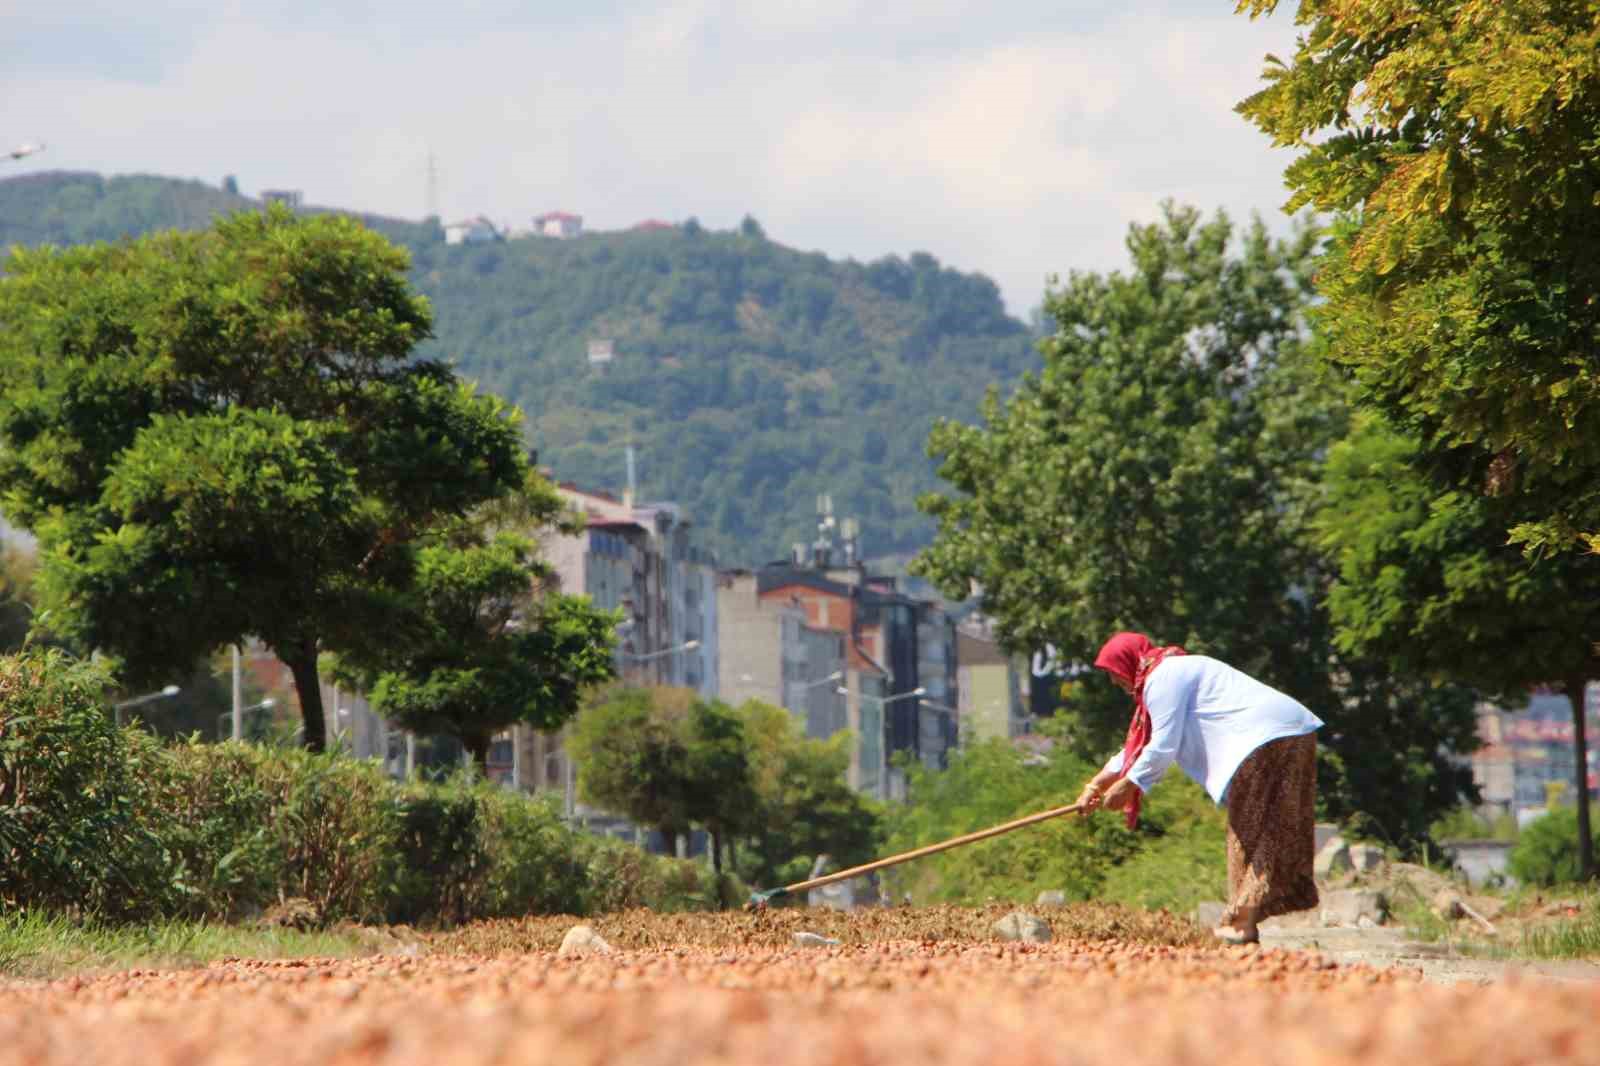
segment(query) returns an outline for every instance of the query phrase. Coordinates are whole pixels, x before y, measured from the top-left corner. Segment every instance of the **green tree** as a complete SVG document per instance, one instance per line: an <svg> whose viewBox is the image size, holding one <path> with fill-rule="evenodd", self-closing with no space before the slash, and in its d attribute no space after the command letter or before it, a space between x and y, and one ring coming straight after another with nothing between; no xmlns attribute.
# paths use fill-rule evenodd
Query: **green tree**
<svg viewBox="0 0 1600 1066"><path fill-rule="evenodd" d="M1421 464L1426 458L1423 447L1376 417L1367 417L1329 454L1325 501L1318 518L1322 541L1339 568L1329 599L1340 647L1379 658L1407 676L1453 678L1517 704L1534 685L1555 683L1568 693L1574 720L1579 867L1586 878L1594 874L1588 804L1584 693L1588 681L1600 678L1600 660L1592 636L1600 630L1600 605L1591 593L1600 579L1600 559L1591 554L1560 554L1531 566L1518 550L1505 544L1505 503L1464 490L1440 490Z"/></svg>
<svg viewBox="0 0 1600 1066"><path fill-rule="evenodd" d="M940 520L939 534L914 566L953 598L975 589L1006 646L1026 652L1053 645L1067 663L1087 664L1110 632L1130 628L1219 657L1301 699L1329 724L1322 734L1324 808L1408 849L1425 839L1429 824L1471 785L1441 752L1473 747L1470 696L1460 689L1436 690L1423 679L1393 678L1334 647L1323 594L1332 574L1309 523L1326 448L1343 434L1348 413L1341 386L1322 379L1305 323L1316 244L1309 232L1275 243L1257 223L1232 250L1233 228L1223 216L1204 223L1192 209L1167 207L1162 223L1132 228L1128 244L1134 267L1128 274L1076 275L1046 299L1057 328L1042 344L1046 367L1003 402L991 395L983 427L939 423L929 443L953 492L923 497L922 506ZM1070 695L1064 737L1101 742L1125 728L1127 702L1092 678ZM1364 771L1373 749L1402 756L1382 775Z"/></svg>
<svg viewBox="0 0 1600 1066"><path fill-rule="evenodd" d="M793 714L781 707L752 700L736 708L744 722L754 794L753 815L743 837L747 844L739 870L748 881L769 886L801 880L818 854L828 854L843 868L872 858L882 841L883 815L872 801L849 787L847 781L851 737L844 733L824 741L805 737Z"/></svg>
<svg viewBox="0 0 1600 1066"><path fill-rule="evenodd" d="M616 614L594 608L587 598L545 592L529 600L540 568L532 565L532 543L524 538L502 533L487 544L471 546L432 546L422 549L407 609L415 629L382 656L391 666L376 672L369 695L375 711L418 733L447 733L458 738L481 771L485 771L492 736L517 722L544 730L558 729L577 712L586 689L612 679Z"/></svg>
<svg viewBox="0 0 1600 1066"><path fill-rule="evenodd" d="M695 698L691 690L660 688L622 688L611 691L602 700L585 708L575 719L570 736L571 756L577 765L577 793L585 801L660 831L670 853L677 851L677 842L691 827L688 743L682 725Z"/></svg>
<svg viewBox="0 0 1600 1066"><path fill-rule="evenodd" d="M975 588L1006 646L1032 651L1052 643L1068 661L1088 662L1109 632L1138 628L1233 661L1247 671L1271 670L1280 680L1304 660L1310 605L1285 593L1304 570L1290 501L1292 487L1310 477L1331 416L1323 404L1272 404L1302 342L1314 237L1303 231L1290 242L1273 242L1259 222L1244 231L1237 255L1229 250L1236 231L1225 215L1204 222L1194 209L1167 205L1159 223L1131 227L1127 243L1133 266L1129 273L1075 274L1046 298L1056 331L1041 344L1046 366L1004 401L991 391L983 426L938 422L928 443L952 492L924 495L919 504L939 521L938 535L912 566L955 599Z"/></svg>
<svg viewBox="0 0 1600 1066"><path fill-rule="evenodd" d="M1351 213L1352 228L1319 276L1330 357L1351 371L1365 403L1377 407L1430 450L1466 445L1498 458L1538 500L1508 517L1515 538L1532 548L1581 542L1600 548L1600 441L1590 429L1600 408L1600 257L1600 138L1600 7L1570 0L1432 0L1398 5L1387 0L1300 0L1297 22L1305 28L1289 63L1269 58L1264 87L1238 108L1279 145L1300 150L1285 176L1293 193L1287 206ZM1278 0L1242 0L1237 7L1254 17L1275 10Z"/></svg>
<svg viewBox="0 0 1600 1066"><path fill-rule="evenodd" d="M520 486L526 469L514 411L461 385L447 366L413 359L412 349L432 328L428 307L405 282L406 254L358 223L337 217L303 218L278 210L236 214L199 233L165 233L118 245L13 251L0 295L0 485L7 516L37 534L41 548L40 603L53 631L121 658L126 682L135 685L185 673L206 653L254 634L294 673L308 748L325 744L317 656L358 644L392 620L394 595L413 579L418 541L436 527Z"/></svg>
<svg viewBox="0 0 1600 1066"><path fill-rule="evenodd" d="M536 537L545 532L581 529L550 481L530 470L522 489L484 504L419 549L413 582L395 600L395 624L339 657L339 674L368 691L375 711L413 731L426 734L446 733L459 739L481 772L486 770L491 737L516 722L549 731L562 727L577 711L588 688L614 678L613 650L618 613L595 609L586 597L561 595L549 589L551 570L537 555Z"/></svg>
<svg viewBox="0 0 1600 1066"><path fill-rule="evenodd" d="M720 878L724 844L755 827L759 814L751 773L750 754L744 721L740 714L720 700L695 700L683 722L686 778L684 793L688 818L704 827L710 836L713 869Z"/></svg>

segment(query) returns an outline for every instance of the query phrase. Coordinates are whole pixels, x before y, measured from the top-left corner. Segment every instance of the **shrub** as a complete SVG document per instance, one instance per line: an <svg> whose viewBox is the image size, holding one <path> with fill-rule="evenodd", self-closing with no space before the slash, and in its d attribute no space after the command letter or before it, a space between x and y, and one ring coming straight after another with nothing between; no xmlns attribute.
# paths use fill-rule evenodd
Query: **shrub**
<svg viewBox="0 0 1600 1066"><path fill-rule="evenodd" d="M16 908L40 907L119 918L138 918L164 912L173 905L175 891L159 838L141 818L138 789L148 765L159 753L132 735L118 734L104 699L110 679L97 664L76 661L56 649L0 657L0 903Z"/></svg>
<svg viewBox="0 0 1600 1066"><path fill-rule="evenodd" d="M586 837L580 843L586 854L588 890L583 901L583 913L607 913L643 908L659 911L694 911L714 909L747 899L748 892L737 879L725 874L720 881L708 867L699 861L652 855L616 839Z"/></svg>
<svg viewBox="0 0 1600 1066"><path fill-rule="evenodd" d="M374 763L353 761L336 753L314 754L298 751L265 752L257 769L272 808L270 835L283 860L279 893L309 900L323 920L347 919L359 921L382 920L403 873L400 843L403 813L400 790Z"/></svg>
<svg viewBox="0 0 1600 1066"><path fill-rule="evenodd" d="M553 803L458 777L436 784L402 784L387 779L375 763L252 745L187 743L168 746L138 729L115 730L104 697L109 681L102 669L52 651L0 658L0 905L115 920L171 917L239 919L292 899L297 917L312 922L389 920L431 924L541 913L583 914L631 908L701 910L743 901L746 890L733 877L719 881L699 862L653 856L622 842L577 833L562 821Z"/></svg>
<svg viewBox="0 0 1600 1066"><path fill-rule="evenodd" d="M1105 811L1086 818L1059 818L889 870L885 878L892 898L908 892L916 902L978 903L992 900L1032 901L1041 889L1062 890L1068 900L1102 899L1154 908L1187 909L1200 899L1222 897L1226 880L1225 815L1199 787L1175 770L1146 798L1138 828L1129 832L1120 814ZM947 770L933 772L909 765L911 802L891 808L888 851L899 852L1070 803L1098 767L1058 745L1045 760L1025 760L1023 752L1002 740L971 745L954 756Z"/></svg>
<svg viewBox="0 0 1600 1066"><path fill-rule="evenodd" d="M391 920L415 923L424 920L464 920L470 912L488 861L484 846L477 798L470 789L437 785L417 785L407 789L399 800L398 876L396 890L387 910Z"/></svg>
<svg viewBox="0 0 1600 1066"><path fill-rule="evenodd" d="M182 897L182 911L190 917L239 918L274 901L283 878L283 855L272 829L272 804L261 783L260 767L264 750L241 744L208 745L195 742L167 748L161 774L151 775L153 818L166 814L162 835Z"/></svg>
<svg viewBox="0 0 1600 1066"><path fill-rule="evenodd" d="M1579 878L1577 812L1575 807L1560 807L1524 827L1508 858L1508 871L1523 884L1543 886L1577 882ZM1600 850L1600 826L1591 826L1596 848Z"/></svg>
<svg viewBox="0 0 1600 1066"><path fill-rule="evenodd" d="M476 797L479 820L489 859L475 909L476 917L506 917L545 913L578 913L588 910L587 897L590 893L589 873L578 845L578 835L562 821L556 801L548 797L530 798L488 786L481 786Z"/></svg>

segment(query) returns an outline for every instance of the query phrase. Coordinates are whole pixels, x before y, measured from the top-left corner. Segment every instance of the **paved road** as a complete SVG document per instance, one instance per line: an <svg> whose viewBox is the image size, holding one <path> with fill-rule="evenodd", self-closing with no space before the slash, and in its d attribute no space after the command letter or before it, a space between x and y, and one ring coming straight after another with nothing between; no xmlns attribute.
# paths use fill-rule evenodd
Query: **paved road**
<svg viewBox="0 0 1600 1066"><path fill-rule="evenodd" d="M1262 930L1262 947L1317 951L1343 965L1366 965L1379 969L1395 967L1420 971L1424 979L1437 984L1482 983L1511 979L1544 979L1567 982L1600 982L1600 961L1511 961L1464 956L1443 946L1412 940L1403 928L1386 926L1363 929L1272 926L1269 922Z"/></svg>

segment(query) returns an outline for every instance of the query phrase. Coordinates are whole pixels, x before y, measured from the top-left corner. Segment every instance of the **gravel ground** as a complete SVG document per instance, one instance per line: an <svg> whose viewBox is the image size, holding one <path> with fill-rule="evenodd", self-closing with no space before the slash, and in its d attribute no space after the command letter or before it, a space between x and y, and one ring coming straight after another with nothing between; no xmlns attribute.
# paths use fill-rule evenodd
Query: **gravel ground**
<svg viewBox="0 0 1600 1066"><path fill-rule="evenodd" d="M1339 964L1321 953L1270 948L1215 948L1109 939L1027 944L924 938L807 949L766 945L665 946L567 959L549 950L508 951L497 956L434 953L345 960L230 960L201 969L81 976L49 982L0 982L0 1063L57 1064L372 1064L538 1063L697 1066L701 1064L1062 1064L1157 1063L1431 1064L1600 1063L1600 984L1517 980L1445 988L1424 982L1416 969Z"/></svg>

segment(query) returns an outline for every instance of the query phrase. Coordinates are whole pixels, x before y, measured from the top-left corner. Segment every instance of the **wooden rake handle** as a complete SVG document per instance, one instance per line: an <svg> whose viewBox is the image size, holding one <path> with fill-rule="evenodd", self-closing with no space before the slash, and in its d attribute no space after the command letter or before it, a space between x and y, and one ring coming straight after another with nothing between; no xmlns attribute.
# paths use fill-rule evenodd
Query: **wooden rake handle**
<svg viewBox="0 0 1600 1066"><path fill-rule="evenodd" d="M758 906L774 899L860 876L901 863L1000 835L1040 822L1078 812L1081 805L1073 804L1034 814L983 830L977 831L841 871L753 895L751 903Z"/></svg>

